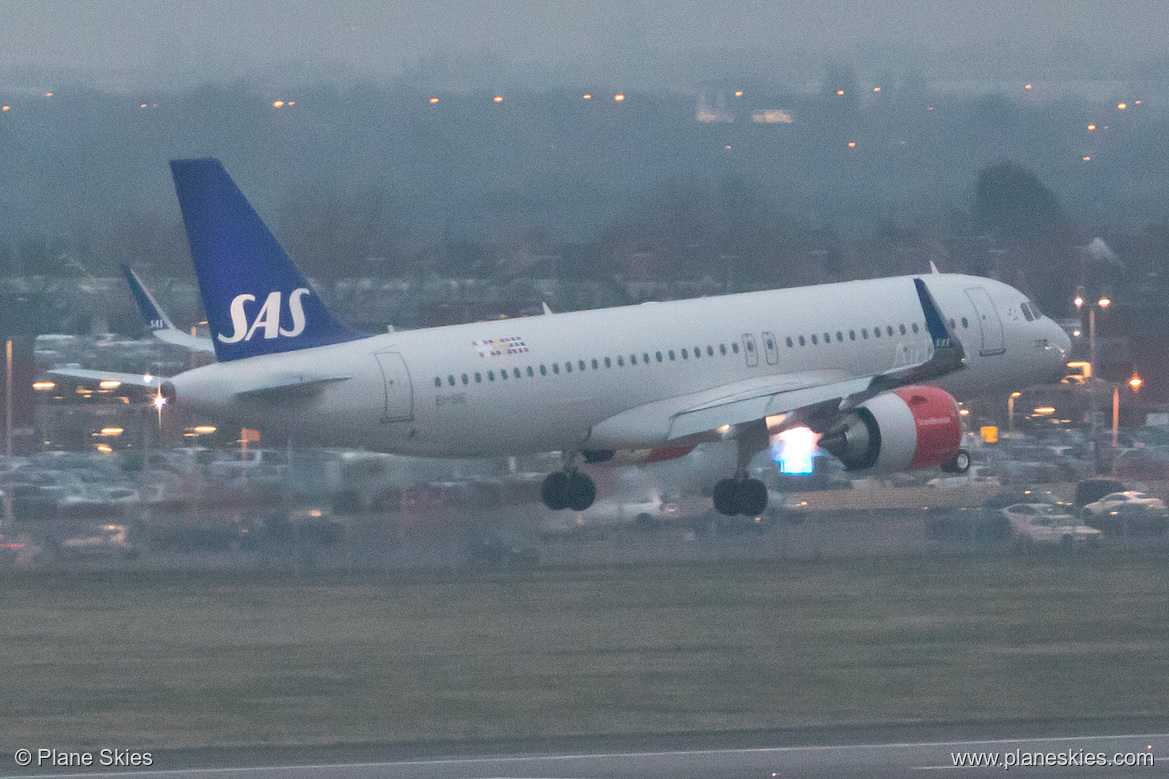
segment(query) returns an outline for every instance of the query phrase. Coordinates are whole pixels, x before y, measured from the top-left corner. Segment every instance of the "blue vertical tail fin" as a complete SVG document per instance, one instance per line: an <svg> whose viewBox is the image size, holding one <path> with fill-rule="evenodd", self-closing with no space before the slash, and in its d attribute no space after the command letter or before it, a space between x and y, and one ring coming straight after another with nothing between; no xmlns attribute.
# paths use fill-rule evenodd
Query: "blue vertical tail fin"
<svg viewBox="0 0 1169 779"><path fill-rule="evenodd" d="M365 336L337 320L298 270L216 158L171 160L171 169L217 359L221 362L344 342Z"/></svg>
<svg viewBox="0 0 1169 779"><path fill-rule="evenodd" d="M161 331L173 331L177 329L134 271L128 265L122 264L121 269L126 279L148 329L153 333L157 333Z"/></svg>

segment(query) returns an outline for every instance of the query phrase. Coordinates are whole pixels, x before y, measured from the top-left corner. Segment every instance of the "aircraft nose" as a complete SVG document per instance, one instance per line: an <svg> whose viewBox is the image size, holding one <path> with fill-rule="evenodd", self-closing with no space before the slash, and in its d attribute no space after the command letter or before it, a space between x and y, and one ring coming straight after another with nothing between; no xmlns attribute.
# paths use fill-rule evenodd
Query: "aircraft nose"
<svg viewBox="0 0 1169 779"><path fill-rule="evenodd" d="M1061 379L1065 374L1066 364L1070 356L1071 348L1071 341L1067 332L1055 322L1050 322L1048 338L1048 348L1052 361L1052 369Z"/></svg>

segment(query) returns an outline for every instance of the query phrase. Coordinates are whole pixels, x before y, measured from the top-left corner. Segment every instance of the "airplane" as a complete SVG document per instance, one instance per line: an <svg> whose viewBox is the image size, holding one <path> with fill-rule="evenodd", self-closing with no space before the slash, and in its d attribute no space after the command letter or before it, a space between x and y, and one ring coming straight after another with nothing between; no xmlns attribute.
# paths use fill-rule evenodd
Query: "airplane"
<svg viewBox="0 0 1169 779"><path fill-rule="evenodd" d="M714 484L714 506L723 515L758 515L767 505L767 489L748 472L751 459L779 433L802 425L819 436L819 447L861 474L939 466L954 473L969 469L956 397L1016 389L1061 375L1070 347L1068 335L1019 291L998 281L966 275L936 273L829 284L370 335L354 331L331 314L216 158L171 161L170 165L218 362L150 383L176 411L309 442L426 457L468 457L560 451L563 468L545 477L541 498L550 509L585 510L597 496L594 481L579 469L585 463L657 462L684 456L702 441L734 440L737 454L735 473Z"/></svg>
<svg viewBox="0 0 1169 779"><path fill-rule="evenodd" d="M121 269L126 279L147 327L155 337L167 343L185 348L195 352L214 353L214 347L211 339L198 337L184 332L176 327L135 272L128 265L122 264Z"/></svg>

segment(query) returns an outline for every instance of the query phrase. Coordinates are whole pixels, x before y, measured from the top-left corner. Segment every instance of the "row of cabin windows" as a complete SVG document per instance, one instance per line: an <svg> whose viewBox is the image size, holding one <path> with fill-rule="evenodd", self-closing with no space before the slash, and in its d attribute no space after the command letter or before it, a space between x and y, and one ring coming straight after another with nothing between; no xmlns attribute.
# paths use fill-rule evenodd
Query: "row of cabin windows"
<svg viewBox="0 0 1169 779"><path fill-rule="evenodd" d="M692 351L686 347L679 350L654 351L652 358L650 352L643 352L640 356L640 364L649 364L655 360L659 363L666 361L676 361L679 357L683 360L703 358L704 347L695 346ZM587 364L585 360L577 360L575 369L582 372L587 370L590 365L594 371L603 368L623 367L627 364L624 355L620 355L615 358L608 357L591 359ZM522 371L519 367L511 369L511 377L519 380L525 373L529 377L534 377L537 369L542 377L549 374L548 366L542 364L535 368L528 366ZM740 345L734 341L729 347L725 344L720 344L717 348L719 354L724 356L729 353L736 354L740 353ZM632 352L628 357L628 365L639 365L639 356ZM570 373L574 372L574 362L563 362L563 373ZM707 345L704 350L707 357L715 356L716 346ZM551 373L558 376L561 372L561 364L554 362L551 366ZM509 379L508 369L499 370L498 378L503 382ZM485 373L487 381L492 382L496 380L496 371L490 370ZM481 372L474 372L474 383L482 383L485 375ZM472 382L471 375L461 374L461 381L464 386ZM456 386L456 378L453 374L447 377L448 386ZM435 377L435 387L442 387L442 377ZM752 345L748 343L748 349L753 349Z"/></svg>
<svg viewBox="0 0 1169 779"><path fill-rule="evenodd" d="M680 356L682 360L703 358L704 347L695 346L692 352L688 348L653 352L653 361L661 363L667 360L674 361ZM594 370L613 367L614 361L618 367L625 367L625 359L623 355L615 357L593 358L587 363L584 359L576 361L576 370L584 373L590 366ZM542 377L548 375L549 369L544 363L535 368L529 365L522 371L517 367L511 369L510 378L520 379L524 375L534 378L537 369ZM732 342L729 347L725 344L721 344L716 348L721 356L740 353L739 342ZM919 324L913 322L908 330L904 324L899 324L898 331L906 336L910 330L916 334L920 332ZM501 369L498 374L499 381L509 380L509 369ZM563 373L574 372L574 362L563 362ZM641 364L651 364L650 352L643 352L640 357ZM704 349L707 357L715 357L716 346L708 345ZM639 365L639 356L632 352L629 356L629 365ZM496 382L496 372L489 369L486 373L487 382ZM561 363L552 363L551 373L558 376L561 372ZM464 373L460 378L463 385L471 384L472 375ZM472 379L476 383L482 383L484 376L483 372L475 372ZM453 387L458 383L454 374L447 376L447 384ZM823 335L823 344L832 343L832 335L826 331ZM874 338L881 338L881 329L879 325L871 330ZM861 339L868 340L869 328L860 328ZM749 339L744 346L748 352L754 352L754 343ZM848 336L851 341L857 340L857 330L848 330ZM812 334L810 338L811 344L816 345L820 343L818 334ZM892 338L895 334L893 325L885 327L888 336ZM443 384L442 377L434 377L435 387L441 388ZM837 342L844 342L843 330L835 333ZM805 336L801 335L797 339L800 346L808 345ZM774 349L774 342L768 337L765 344L768 350ZM790 349L796 343L789 335L785 343ZM963 328L968 327L968 321L964 316L961 320ZM950 320L951 328L956 327L955 321Z"/></svg>

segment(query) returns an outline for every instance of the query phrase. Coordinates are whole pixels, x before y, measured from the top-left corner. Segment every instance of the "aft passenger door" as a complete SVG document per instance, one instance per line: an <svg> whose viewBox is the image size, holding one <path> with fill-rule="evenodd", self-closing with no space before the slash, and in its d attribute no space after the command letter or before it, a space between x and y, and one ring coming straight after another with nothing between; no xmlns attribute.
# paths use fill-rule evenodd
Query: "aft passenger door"
<svg viewBox="0 0 1169 779"><path fill-rule="evenodd" d="M400 353L392 352L381 352L375 354L384 382L384 403L380 422L385 423L412 420L412 387L407 367Z"/></svg>
<svg viewBox="0 0 1169 779"><path fill-rule="evenodd" d="M982 287L966 288L965 293L973 305L977 314L977 320L981 333L981 342L980 355L987 356L997 355L1005 353L1005 344L1003 326L996 308L989 294Z"/></svg>

